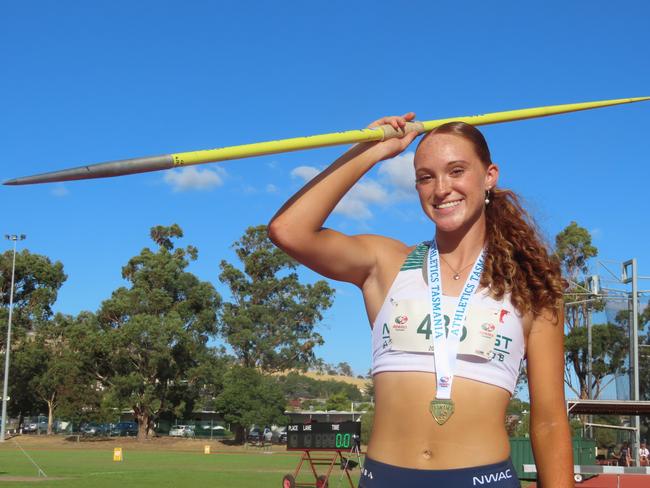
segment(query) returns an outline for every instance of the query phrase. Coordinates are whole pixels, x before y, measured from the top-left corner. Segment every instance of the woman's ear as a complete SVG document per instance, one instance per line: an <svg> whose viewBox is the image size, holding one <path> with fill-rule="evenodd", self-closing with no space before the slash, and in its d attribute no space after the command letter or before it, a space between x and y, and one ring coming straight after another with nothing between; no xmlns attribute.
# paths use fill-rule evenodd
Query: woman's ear
<svg viewBox="0 0 650 488"><path fill-rule="evenodd" d="M486 189L492 189L496 186L498 182L499 172L499 168L495 163L491 163L488 167L486 171L486 177L485 181L486 185Z"/></svg>

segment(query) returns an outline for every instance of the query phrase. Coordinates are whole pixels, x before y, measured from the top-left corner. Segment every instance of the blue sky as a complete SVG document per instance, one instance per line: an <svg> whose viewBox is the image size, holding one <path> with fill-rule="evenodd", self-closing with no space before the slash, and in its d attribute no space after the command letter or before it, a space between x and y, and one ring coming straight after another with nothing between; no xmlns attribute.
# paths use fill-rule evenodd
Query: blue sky
<svg viewBox="0 0 650 488"><path fill-rule="evenodd" d="M90 163L360 128L382 115L415 111L421 120L582 101L650 95L650 5L645 1L487 2L369 2L65 1L6 2L3 6L0 142L2 180ZM227 295L217 278L220 259L235 260L231 247L248 226L265 223L308 176L333 161L343 148L329 148L111 179L20 187L1 187L2 233L26 233L28 249L63 262L69 278L61 290L55 310L67 313L96 309L121 284L120 267L149 243L148 230L152 225L178 223L186 233L182 244L195 244L201 254L191 270ZM488 127L484 131L501 170L500 185L520 192L549 240L573 220L591 231L601 258L616 261L637 257L641 274L650 275L650 232L648 225L650 166L650 102ZM349 233L369 232L390 235L412 244L432 237L434 227L422 217L409 182L409 153L376 168L329 220L327 225ZM334 283L338 296L319 329L327 342L317 353L328 362L348 361L356 372L365 374L370 366L369 329L358 290L346 284ZM312 272L303 271L305 281L318 279Z"/></svg>

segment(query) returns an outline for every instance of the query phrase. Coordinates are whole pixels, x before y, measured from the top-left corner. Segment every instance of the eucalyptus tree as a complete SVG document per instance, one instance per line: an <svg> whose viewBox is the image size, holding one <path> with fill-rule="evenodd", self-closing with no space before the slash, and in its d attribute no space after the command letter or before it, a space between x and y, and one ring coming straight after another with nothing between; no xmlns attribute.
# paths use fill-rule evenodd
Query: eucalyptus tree
<svg viewBox="0 0 650 488"><path fill-rule="evenodd" d="M36 371L41 367L36 358L23 355L23 351L30 343L40 326L47 323L53 316L52 307L56 301L59 289L67 278L61 261L52 261L48 256L32 253L27 249L16 253L13 298L12 329L12 354L9 375L8 389L9 393L8 411L10 415L18 416L21 423L24 415L36 414L45 409L46 405L28 385ZM0 254L0 350L2 350L2 361L4 365L4 352L6 348L6 340L11 289L11 279L13 260L13 250Z"/></svg>
<svg viewBox="0 0 650 488"><path fill-rule="evenodd" d="M96 409L99 403L100 392L91 368L89 359L84 353L83 344L92 330L87 329L82 322L71 316L57 314L49 321L40 325L33 336L19 345L15 356L16 370L22 376L21 381L15 383L11 391L19 395L25 391L37 399L36 407L40 404L44 405L48 415L47 434L52 434L54 417L57 413L72 414Z"/></svg>
<svg viewBox="0 0 650 488"><path fill-rule="evenodd" d="M592 382L589 386L589 368L587 322L589 314L604 309L604 301L586 301L588 290L586 286L586 279L589 272L589 261L598 255L598 250L592 243L592 238L588 230L580 226L576 222L572 222L556 236L556 254L562 265L563 276L567 284L565 292L565 320L566 332L565 347L566 367L565 380L570 389L581 399L587 398L591 389L593 398L597 398L608 384L614 380L614 375L625 372L624 361L627 352L626 339L626 325L616 322L592 325L592 355L591 368ZM577 377L577 384L572 380Z"/></svg>
<svg viewBox="0 0 650 488"><path fill-rule="evenodd" d="M314 347L323 344L323 337L315 331L315 326L323 317L322 313L331 306L334 291L324 279L311 284L301 282L297 273L298 263L274 245L268 238L266 226L248 227L244 234L233 246L237 256L243 265L242 269L224 260L220 263L221 271L219 279L229 287L232 298L224 303L220 316L220 332L231 347L240 364L249 368L258 368L267 372L281 371L291 369L305 369L315 360Z"/></svg>
<svg viewBox="0 0 650 488"><path fill-rule="evenodd" d="M240 443L245 440L247 428L253 425L262 426L285 423L287 419L284 415L286 400L275 379L270 375L266 375L253 368L238 365L234 365L224 374L222 390L215 400L215 407L224 417L231 427L235 434L235 441Z"/></svg>
<svg viewBox="0 0 650 488"><path fill-rule="evenodd" d="M174 240L183 237L182 229L175 224L168 227L160 226L152 227L150 235L158 249L145 248L122 268L122 277L130 284L115 290L109 299L103 302L97 314L97 329L92 353L96 360L96 375L103 385L108 399L114 406L132 409L139 426L138 439L144 439L152 432L155 419L163 412L177 412L185 410L184 395L191 393L201 379L200 370L201 360L208 352L208 341L217 334L216 315L221 303L221 297L209 282L202 281L186 270L190 263L198 258L198 251L194 246L175 247Z"/></svg>
<svg viewBox="0 0 650 488"><path fill-rule="evenodd" d="M53 262L49 257L33 253L25 249L16 254L12 322L12 334L18 341L22 340L24 335L34 331L38 324L46 321L53 315L52 306L56 301L59 289L67 278L62 263L58 261ZM0 255L0 348L4 350L5 346L10 296L13 251L6 251Z"/></svg>

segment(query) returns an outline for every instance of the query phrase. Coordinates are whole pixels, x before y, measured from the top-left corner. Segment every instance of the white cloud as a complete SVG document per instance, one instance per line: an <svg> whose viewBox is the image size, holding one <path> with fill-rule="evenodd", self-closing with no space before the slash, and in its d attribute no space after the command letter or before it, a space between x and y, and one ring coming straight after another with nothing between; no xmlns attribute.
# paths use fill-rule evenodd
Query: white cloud
<svg viewBox="0 0 650 488"><path fill-rule="evenodd" d="M594 228L590 230L590 233L593 238L598 239L602 237L603 236L603 232L601 228Z"/></svg>
<svg viewBox="0 0 650 488"><path fill-rule="evenodd" d="M357 183L343 198L335 208L333 212L338 213L357 220L365 220L372 217L372 213L369 208L369 204L379 204L386 203L388 199L388 194L384 187L376 181L370 179L366 179Z"/></svg>
<svg viewBox="0 0 650 488"><path fill-rule="evenodd" d="M300 178L306 182L310 180L320 173L320 170L314 167L308 166L300 166L293 169L290 173L292 177L296 177Z"/></svg>
<svg viewBox="0 0 650 488"><path fill-rule="evenodd" d="M415 182L415 173L413 164L414 152L409 151L393 158L385 161L380 166L378 172L384 181L395 189L393 197L399 199L416 197L414 188Z"/></svg>
<svg viewBox="0 0 650 488"><path fill-rule="evenodd" d="M267 184L266 187L266 192L269 193L275 193L279 190L278 189L275 185L271 184Z"/></svg>
<svg viewBox="0 0 650 488"><path fill-rule="evenodd" d="M164 176L164 181L172 186L174 192L178 192L190 190L208 190L223 184L223 177L226 173L221 167L214 170L206 169L202 170L193 166L178 170L171 170L166 172Z"/></svg>
<svg viewBox="0 0 650 488"><path fill-rule="evenodd" d="M348 192L334 209L334 213L338 213L357 220L365 220L371 218L373 215L369 207L370 204L384 204L390 199L387 191L381 183L369 178L366 178L359 182ZM301 166L294 168L291 172L291 176L300 178L304 181L307 182L320 173L319 169L309 166Z"/></svg>
<svg viewBox="0 0 650 488"><path fill-rule="evenodd" d="M52 188L51 193L53 196L58 197L64 197L68 195L69 194L69 190L62 184L57 184Z"/></svg>

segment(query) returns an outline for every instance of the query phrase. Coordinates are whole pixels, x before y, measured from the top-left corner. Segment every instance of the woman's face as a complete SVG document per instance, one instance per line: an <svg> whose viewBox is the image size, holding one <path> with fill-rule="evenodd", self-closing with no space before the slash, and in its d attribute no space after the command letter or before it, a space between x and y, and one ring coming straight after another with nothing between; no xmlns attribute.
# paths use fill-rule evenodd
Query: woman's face
<svg viewBox="0 0 650 488"><path fill-rule="evenodd" d="M414 161L417 190L423 210L435 222L437 231L452 232L469 227L483 216L485 205L485 191L495 187L498 177L498 167L493 164L486 168L477 155L471 142L459 136L448 134L435 134L424 141L417 150Z"/></svg>

